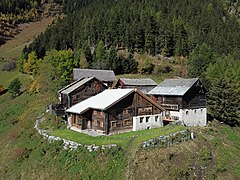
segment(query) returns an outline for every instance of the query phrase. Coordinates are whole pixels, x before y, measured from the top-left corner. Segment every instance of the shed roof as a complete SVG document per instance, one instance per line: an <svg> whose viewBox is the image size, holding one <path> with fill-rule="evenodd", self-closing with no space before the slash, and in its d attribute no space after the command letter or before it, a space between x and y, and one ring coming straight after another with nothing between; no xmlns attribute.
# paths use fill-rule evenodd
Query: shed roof
<svg viewBox="0 0 240 180"><path fill-rule="evenodd" d="M105 110L110 106L118 102L125 97L130 94L135 90L133 89L108 89L98 94L83 101L73 106L65 111L68 112L73 113L80 114L85 111L91 108L94 109Z"/></svg>
<svg viewBox="0 0 240 180"><path fill-rule="evenodd" d="M195 83L199 80L198 78L194 78L186 79L181 78L179 79L167 79L165 80L160 84L149 92L148 94L153 95L168 95L183 96Z"/></svg>
<svg viewBox="0 0 240 180"><path fill-rule="evenodd" d="M93 77L89 77L91 78L86 78L79 80L76 82L74 82L68 85L69 86L61 91L60 89L59 93L66 94L68 94L72 92L81 86L93 79L95 78Z"/></svg>
<svg viewBox="0 0 240 180"><path fill-rule="evenodd" d="M157 86L157 83L153 80L149 78L134 79L124 78L120 78L121 81L126 85L142 86Z"/></svg>
<svg viewBox="0 0 240 180"><path fill-rule="evenodd" d="M107 70L91 69L82 69L74 68L73 71L74 80L77 80L81 78L95 77L102 81L107 81L111 82L116 81L116 77L113 71L111 70Z"/></svg>

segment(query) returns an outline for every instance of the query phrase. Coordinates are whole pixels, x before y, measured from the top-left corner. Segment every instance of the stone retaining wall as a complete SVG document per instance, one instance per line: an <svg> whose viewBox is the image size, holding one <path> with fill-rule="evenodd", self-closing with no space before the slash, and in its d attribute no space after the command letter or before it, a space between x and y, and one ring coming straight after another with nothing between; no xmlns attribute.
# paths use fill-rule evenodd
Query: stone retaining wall
<svg viewBox="0 0 240 180"><path fill-rule="evenodd" d="M35 127L34 127L38 132L41 135L50 142L57 141L63 141L64 147L64 149L76 150L79 146L84 147L90 152L98 150L102 150L116 147L118 146L116 144L104 145L98 146L94 144L88 145L79 144L79 143L55 136L48 135L49 132L53 132L50 130L43 130L39 128L39 123L45 120L46 119L42 117L38 117L36 121ZM175 144L193 139L193 133L187 130L182 130L184 131L181 131L164 136L160 136L156 138L143 142L140 146L140 147L144 148L148 147L152 147L156 146L161 147L169 147Z"/></svg>
<svg viewBox="0 0 240 180"><path fill-rule="evenodd" d="M174 144L178 144L178 143L190 140L193 140L194 136L193 133L187 130L182 130L184 131L181 131L164 136L160 136L156 138L146 141L141 144L141 147L145 148L148 147L152 147L156 146L161 147L169 147L173 145Z"/></svg>
<svg viewBox="0 0 240 180"><path fill-rule="evenodd" d="M81 146L84 147L90 152L98 150L102 150L112 148L117 146L116 144L112 144L108 145L97 146L94 144L90 145L86 145L80 144L76 142L64 139L59 137L48 135L49 132L53 132L50 130L43 130L39 128L39 123L45 120L45 118L39 117L38 117L36 121L35 127L34 127L38 132L41 135L50 142L57 141L63 141L64 147L64 149L76 150L77 148Z"/></svg>

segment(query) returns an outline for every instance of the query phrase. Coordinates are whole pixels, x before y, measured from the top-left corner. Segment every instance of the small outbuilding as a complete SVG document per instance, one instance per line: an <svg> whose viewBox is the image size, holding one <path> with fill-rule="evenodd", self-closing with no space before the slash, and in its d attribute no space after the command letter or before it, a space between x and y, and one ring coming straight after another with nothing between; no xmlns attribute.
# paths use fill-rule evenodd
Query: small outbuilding
<svg viewBox="0 0 240 180"><path fill-rule="evenodd" d="M159 105L144 94L138 90L134 89L108 89L97 95L87 99L73 106L66 111L68 115L68 123L69 127L73 127L82 130L88 129L97 131L104 134L109 134L122 132L129 131L134 131L153 128L159 127L163 127L163 115L164 109Z"/></svg>
<svg viewBox="0 0 240 180"><path fill-rule="evenodd" d="M157 83L153 80L149 78L132 79L128 78L120 78L117 82L115 86L115 88L120 88L124 89L129 88L136 88L144 93L148 93L151 90L157 86Z"/></svg>
<svg viewBox="0 0 240 180"><path fill-rule="evenodd" d="M87 78L82 78L66 86L57 92L59 93L59 98L60 102L64 107L68 108L84 100L101 92L108 88L107 86L95 77L91 77Z"/></svg>
<svg viewBox="0 0 240 180"><path fill-rule="evenodd" d="M73 71L73 77L74 81L78 80L82 78L84 78L95 77L101 81L106 85L109 87L112 87L113 83L117 81L116 77L114 73L114 71L110 70L91 69L82 69L74 68Z"/></svg>
<svg viewBox="0 0 240 180"><path fill-rule="evenodd" d="M164 119L166 121L175 121L179 120L181 122L185 125L190 126L205 126L207 123L206 95L206 90L200 80L197 78L184 79L180 78L181 79L166 79L160 84L149 92L148 95L151 95L151 98L164 108L166 111Z"/></svg>

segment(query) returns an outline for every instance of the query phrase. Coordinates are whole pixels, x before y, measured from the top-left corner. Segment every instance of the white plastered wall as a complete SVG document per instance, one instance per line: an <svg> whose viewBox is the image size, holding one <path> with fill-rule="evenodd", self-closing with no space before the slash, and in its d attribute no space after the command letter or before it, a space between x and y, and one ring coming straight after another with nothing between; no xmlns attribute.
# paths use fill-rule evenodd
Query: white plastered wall
<svg viewBox="0 0 240 180"><path fill-rule="evenodd" d="M133 129L131 130L136 131L142 130L155 128L162 127L163 127L162 113L160 114L153 115L137 116L133 117ZM146 122L146 120L149 116L148 122ZM142 122L140 122L140 119L142 119ZM157 121L156 119L157 117Z"/></svg>
<svg viewBox="0 0 240 180"><path fill-rule="evenodd" d="M181 109L178 111L170 111L170 117L174 116L179 117L179 120L183 122L186 126L206 126L207 124L207 109L205 108L200 108L196 109Z"/></svg>

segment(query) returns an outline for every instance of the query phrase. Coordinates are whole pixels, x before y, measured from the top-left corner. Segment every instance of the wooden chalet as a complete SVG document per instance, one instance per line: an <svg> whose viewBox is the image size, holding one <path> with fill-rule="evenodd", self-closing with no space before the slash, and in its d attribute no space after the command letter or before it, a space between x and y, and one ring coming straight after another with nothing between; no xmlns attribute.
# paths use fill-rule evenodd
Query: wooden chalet
<svg viewBox="0 0 240 180"><path fill-rule="evenodd" d="M116 77L113 71L111 70L107 70L91 69L82 69L74 68L73 71L74 81L78 80L82 78L84 78L95 77L101 81L106 85L109 87L112 87L113 83L117 81Z"/></svg>
<svg viewBox="0 0 240 180"><path fill-rule="evenodd" d="M105 134L109 134L128 131L134 131L153 128L158 127L162 127L163 123L162 118L164 109L155 102L149 98L141 92L135 89L108 89L97 95L87 99L73 106L66 111L68 115L68 121L69 127L73 127L82 130L88 129L97 131Z"/></svg>
<svg viewBox="0 0 240 180"><path fill-rule="evenodd" d="M130 88L136 88L143 92L143 93L147 93L151 90L157 86L157 83L151 79L150 78L134 79L124 78L120 78L117 82L115 86L115 88L123 88L121 89Z"/></svg>
<svg viewBox="0 0 240 180"><path fill-rule="evenodd" d="M206 90L203 86L201 82L198 78L193 78L189 79L166 79L160 84L148 93L154 101L155 101L160 105L166 109L166 115L165 120L173 121L178 120L182 121L184 125L193 126L198 125L202 126L206 126Z"/></svg>
<svg viewBox="0 0 240 180"><path fill-rule="evenodd" d="M70 84L58 91L59 95L60 102L64 107L68 108L75 104L76 104L82 101L103 91L108 88L108 87L95 77L90 77L88 78L82 78Z"/></svg>

